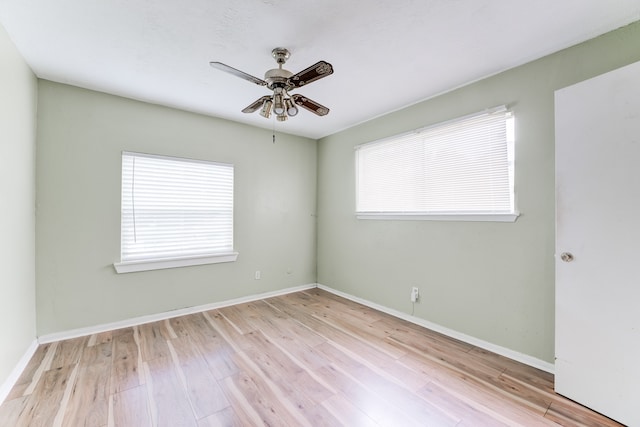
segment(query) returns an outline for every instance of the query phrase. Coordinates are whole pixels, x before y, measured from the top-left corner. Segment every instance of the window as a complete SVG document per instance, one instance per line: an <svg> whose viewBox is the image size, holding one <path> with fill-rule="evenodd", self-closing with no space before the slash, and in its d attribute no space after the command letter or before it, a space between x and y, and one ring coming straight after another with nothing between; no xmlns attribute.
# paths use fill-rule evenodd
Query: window
<svg viewBox="0 0 640 427"><path fill-rule="evenodd" d="M121 262L113 265L119 273L222 262L235 261L238 254L233 251L233 199L234 165L127 152L122 152L121 230Z"/></svg>
<svg viewBox="0 0 640 427"><path fill-rule="evenodd" d="M362 219L439 219L454 220L515 221L517 214L514 207L514 134L513 116L504 106L489 111L457 119L409 133L361 145L356 147L356 215Z"/></svg>

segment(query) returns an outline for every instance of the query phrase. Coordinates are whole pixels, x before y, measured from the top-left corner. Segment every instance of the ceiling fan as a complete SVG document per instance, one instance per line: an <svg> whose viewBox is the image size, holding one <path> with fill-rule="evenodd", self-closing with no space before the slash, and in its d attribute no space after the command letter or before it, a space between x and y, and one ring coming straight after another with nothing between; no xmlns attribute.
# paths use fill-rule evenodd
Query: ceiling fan
<svg viewBox="0 0 640 427"><path fill-rule="evenodd" d="M328 108L300 94L289 95L290 91L309 84L333 73L333 66L325 61L321 61L295 74L281 67L290 58L290 53L286 48L279 47L272 49L272 55L278 64L278 68L268 70L265 74L264 80L251 75L220 62L209 62L212 67L231 74L261 86L265 86L274 92L270 95L263 96L242 110L245 113L252 113L260 109L260 114L268 119L273 111L278 121L284 121L298 114L298 109L296 105L306 109L319 116L323 116L329 113Z"/></svg>

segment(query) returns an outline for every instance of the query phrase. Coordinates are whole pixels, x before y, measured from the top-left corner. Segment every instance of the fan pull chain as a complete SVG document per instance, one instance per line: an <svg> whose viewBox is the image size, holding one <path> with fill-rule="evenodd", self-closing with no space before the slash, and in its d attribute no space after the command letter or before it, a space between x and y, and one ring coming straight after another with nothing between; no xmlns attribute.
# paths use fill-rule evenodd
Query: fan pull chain
<svg viewBox="0 0 640 427"><path fill-rule="evenodd" d="M275 115L273 119L272 137L272 142L274 145L276 141L275 128L276 122Z"/></svg>

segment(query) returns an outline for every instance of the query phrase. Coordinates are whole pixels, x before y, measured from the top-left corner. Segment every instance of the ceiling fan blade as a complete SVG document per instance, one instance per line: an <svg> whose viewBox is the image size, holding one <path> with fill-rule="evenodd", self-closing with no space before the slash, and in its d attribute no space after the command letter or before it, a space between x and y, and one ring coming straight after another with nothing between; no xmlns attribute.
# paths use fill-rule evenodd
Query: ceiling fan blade
<svg viewBox="0 0 640 427"><path fill-rule="evenodd" d="M217 69L228 73L234 75L243 79L261 86L266 86L267 84L265 81L261 79L241 71L220 62L209 62L210 66Z"/></svg>
<svg viewBox="0 0 640 427"><path fill-rule="evenodd" d="M333 73L333 69L332 65L324 61L319 61L319 62L311 66L306 69L295 74L288 79L288 83L293 87L300 87L309 84L313 82L329 75Z"/></svg>
<svg viewBox="0 0 640 427"><path fill-rule="evenodd" d="M296 94L291 96L292 99L295 104L300 106L310 111L319 116L324 116L328 114L330 110L326 107L300 94Z"/></svg>
<svg viewBox="0 0 640 427"><path fill-rule="evenodd" d="M252 113L256 111L262 107L265 101L271 99L271 96L263 96L242 110L243 113Z"/></svg>

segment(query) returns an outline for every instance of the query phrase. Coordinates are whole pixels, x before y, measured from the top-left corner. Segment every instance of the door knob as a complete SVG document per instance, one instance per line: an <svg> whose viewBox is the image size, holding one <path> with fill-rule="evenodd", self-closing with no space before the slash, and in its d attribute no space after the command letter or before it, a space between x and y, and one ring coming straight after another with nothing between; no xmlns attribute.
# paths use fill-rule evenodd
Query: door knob
<svg viewBox="0 0 640 427"><path fill-rule="evenodd" d="M563 252L560 256L561 260L565 262L570 262L574 260L574 256L571 253L567 252Z"/></svg>

